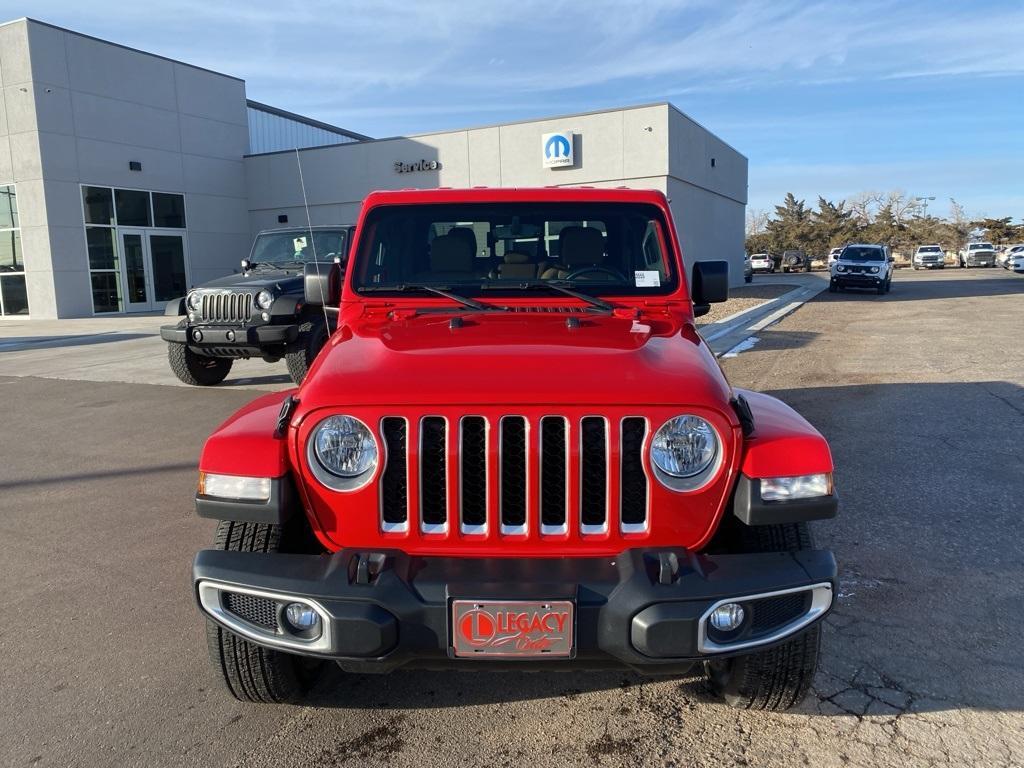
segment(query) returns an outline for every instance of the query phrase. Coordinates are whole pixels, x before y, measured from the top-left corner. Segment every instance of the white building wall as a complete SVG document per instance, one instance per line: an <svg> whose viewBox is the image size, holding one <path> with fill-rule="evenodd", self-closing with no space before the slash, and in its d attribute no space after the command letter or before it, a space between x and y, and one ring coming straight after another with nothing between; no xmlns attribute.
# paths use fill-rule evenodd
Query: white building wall
<svg viewBox="0 0 1024 768"><path fill-rule="evenodd" d="M747 189L747 160L669 104L648 106L464 130L246 157L246 175L252 232L279 226L278 215L287 215L290 226L307 221L299 178L300 161L310 207L309 216L314 224L355 223L363 197L371 191L384 189L489 186L508 187L585 185L658 189L668 194L687 260L727 258L736 284L742 280L744 211ZM573 131L575 162L572 168L544 169L541 159L541 134L559 131ZM395 173L395 162L414 163L422 160L441 164L436 170Z"/></svg>
<svg viewBox="0 0 1024 768"><path fill-rule="evenodd" d="M196 284L231 271L249 243L243 156L249 146L244 83L240 80L31 21L22 20L0 27L0 56L7 113L15 101L15 125L8 119L14 180L23 214L23 238L30 309L33 317L81 316L93 313L80 190L81 184L180 193L185 195L190 282ZM129 161L142 162L142 172L129 171ZM4 165L3 145L0 141L0 178Z"/></svg>

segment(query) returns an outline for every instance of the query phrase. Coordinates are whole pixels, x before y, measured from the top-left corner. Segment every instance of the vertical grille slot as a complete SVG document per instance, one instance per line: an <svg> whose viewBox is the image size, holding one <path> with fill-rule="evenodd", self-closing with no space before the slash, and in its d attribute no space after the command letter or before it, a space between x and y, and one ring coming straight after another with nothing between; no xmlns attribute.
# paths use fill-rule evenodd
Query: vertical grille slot
<svg viewBox="0 0 1024 768"><path fill-rule="evenodd" d="M407 438L407 424L404 418L388 417L382 420L381 429L386 452L387 462L381 478L381 512L384 531L406 530L408 525Z"/></svg>
<svg viewBox="0 0 1024 768"><path fill-rule="evenodd" d="M607 431L606 422L603 417L583 417L581 424L581 483L580 494L581 532L586 533L595 533L604 532L607 528Z"/></svg>
<svg viewBox="0 0 1024 768"><path fill-rule="evenodd" d="M500 509L501 529L503 533L522 533L526 532L527 464L526 423L523 416L506 416L500 420Z"/></svg>
<svg viewBox="0 0 1024 768"><path fill-rule="evenodd" d="M566 491L567 455L566 419L558 416L546 416L541 419L540 504L542 533L561 533L567 531L567 495Z"/></svg>
<svg viewBox="0 0 1024 768"><path fill-rule="evenodd" d="M441 533L447 531L447 492L446 441L447 425L444 417L425 417L421 420L420 431L420 499L422 530L426 533Z"/></svg>
<svg viewBox="0 0 1024 768"><path fill-rule="evenodd" d="M461 481L461 523L462 531L468 533L485 533L487 528L487 432L485 418L478 416L466 416L461 419L460 439Z"/></svg>
<svg viewBox="0 0 1024 768"><path fill-rule="evenodd" d="M622 530L626 532L641 532L647 528L648 489L647 478L643 468L642 450L647 428L645 418L629 417L622 420L621 429L620 458L620 487L621 505L620 510Z"/></svg>

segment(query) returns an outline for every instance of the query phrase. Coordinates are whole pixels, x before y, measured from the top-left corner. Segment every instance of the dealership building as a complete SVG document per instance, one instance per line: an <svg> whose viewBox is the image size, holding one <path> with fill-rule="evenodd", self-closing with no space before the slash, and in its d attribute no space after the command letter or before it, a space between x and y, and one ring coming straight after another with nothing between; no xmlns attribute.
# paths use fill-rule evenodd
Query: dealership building
<svg viewBox="0 0 1024 768"><path fill-rule="evenodd" d="M157 311L192 286L237 270L256 231L306 222L306 201L312 224L354 224L362 197L376 189L491 186L518 187L581 185L659 189L669 196L686 260L728 259L735 282L741 280L748 159L670 104L663 103L417 135L376 139L247 99L244 80L28 19L0 24L0 314L47 318Z"/></svg>

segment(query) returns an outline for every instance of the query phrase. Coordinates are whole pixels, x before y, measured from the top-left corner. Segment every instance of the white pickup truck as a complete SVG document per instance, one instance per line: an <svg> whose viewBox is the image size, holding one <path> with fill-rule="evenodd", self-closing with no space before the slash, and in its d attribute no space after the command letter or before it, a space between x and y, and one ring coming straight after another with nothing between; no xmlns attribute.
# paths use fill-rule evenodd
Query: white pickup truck
<svg viewBox="0 0 1024 768"><path fill-rule="evenodd" d="M973 267L994 267L996 263L996 251L992 244L985 242L975 242L968 244L966 248L959 251L959 263L962 268Z"/></svg>

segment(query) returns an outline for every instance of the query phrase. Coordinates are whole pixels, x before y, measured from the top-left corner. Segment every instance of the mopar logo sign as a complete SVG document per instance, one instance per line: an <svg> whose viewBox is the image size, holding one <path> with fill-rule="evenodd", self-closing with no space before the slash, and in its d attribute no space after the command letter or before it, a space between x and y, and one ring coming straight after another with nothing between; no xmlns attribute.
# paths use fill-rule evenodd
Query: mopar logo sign
<svg viewBox="0 0 1024 768"><path fill-rule="evenodd" d="M573 136L571 132L546 133L542 137L542 153L543 167L570 167L574 165Z"/></svg>

